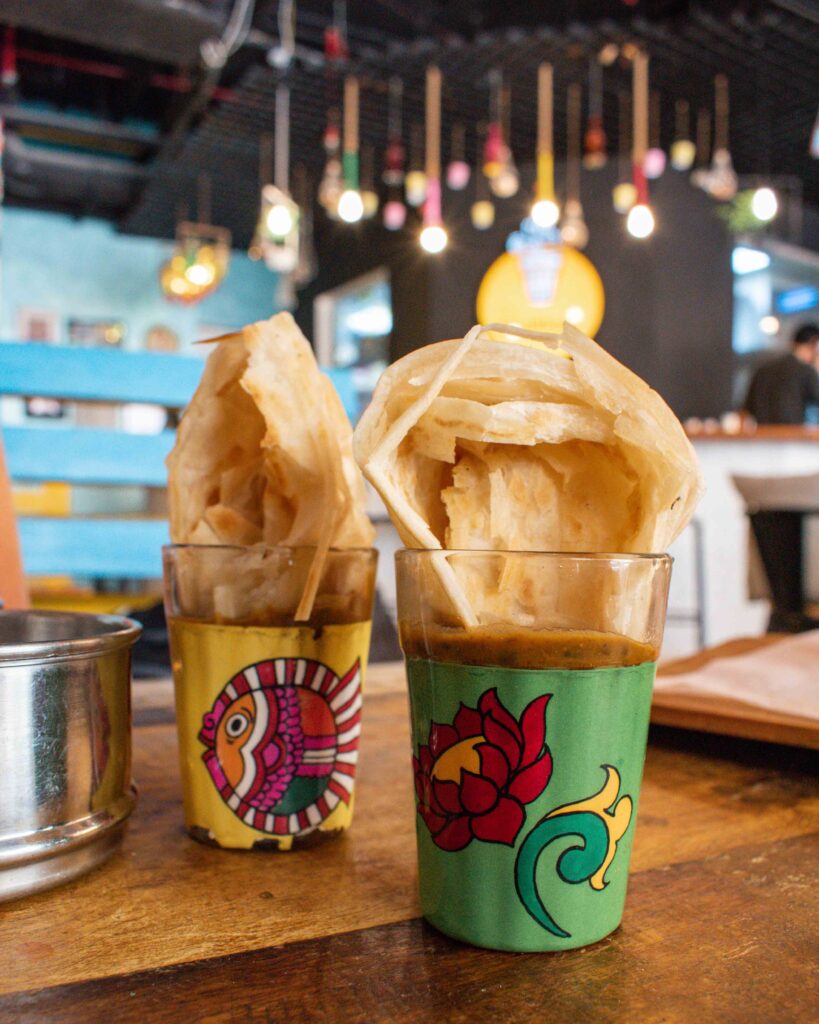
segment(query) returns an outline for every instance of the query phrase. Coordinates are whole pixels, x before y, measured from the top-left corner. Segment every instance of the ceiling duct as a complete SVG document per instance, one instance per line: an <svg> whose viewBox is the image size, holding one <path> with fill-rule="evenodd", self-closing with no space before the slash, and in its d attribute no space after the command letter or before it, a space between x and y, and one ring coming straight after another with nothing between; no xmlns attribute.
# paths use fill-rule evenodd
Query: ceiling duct
<svg viewBox="0 0 819 1024"><path fill-rule="evenodd" d="M105 50L176 66L199 63L199 47L203 41L221 32L230 8L230 0L70 0L5 0L0 11L4 23L42 33L52 38L61 38Z"/></svg>

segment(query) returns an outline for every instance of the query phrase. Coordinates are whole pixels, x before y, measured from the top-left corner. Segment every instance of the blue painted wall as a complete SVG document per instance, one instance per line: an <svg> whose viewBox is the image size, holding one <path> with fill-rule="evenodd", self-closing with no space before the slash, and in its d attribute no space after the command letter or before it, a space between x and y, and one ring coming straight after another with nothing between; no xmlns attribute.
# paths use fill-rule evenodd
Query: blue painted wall
<svg viewBox="0 0 819 1024"><path fill-rule="evenodd" d="M226 279L215 293L193 307L167 301L160 290L158 270L171 251L172 242L118 234L109 222L88 218L79 220L53 213L7 208L2 211L0 309L0 340L17 340L19 308L55 311L60 320L60 340L65 340L67 319L122 320L127 329L124 347L141 349L148 329L161 323L178 333L183 352L202 334L202 326L237 327L276 313L275 296L277 277L262 264L253 262L242 252L234 251Z"/></svg>

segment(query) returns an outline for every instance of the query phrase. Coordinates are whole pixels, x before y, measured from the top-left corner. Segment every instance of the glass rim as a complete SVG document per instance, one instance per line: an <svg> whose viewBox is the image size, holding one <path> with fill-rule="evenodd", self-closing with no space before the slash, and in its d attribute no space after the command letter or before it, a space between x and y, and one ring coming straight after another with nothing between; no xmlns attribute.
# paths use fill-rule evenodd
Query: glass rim
<svg viewBox="0 0 819 1024"><path fill-rule="evenodd" d="M629 553L607 552L583 552L559 551L487 549L409 548L405 547L394 552L396 559L436 555L496 556L501 555L508 555L532 557L544 557L552 559L569 559L579 561L608 563L619 561L639 563L644 562L671 563L675 559L667 553Z"/></svg>
<svg viewBox="0 0 819 1024"><path fill-rule="evenodd" d="M314 552L318 549L318 545L287 545L267 544L260 542L252 545L230 544L216 544L174 543L162 545L162 554L183 550L212 551L273 551L293 553L298 552ZM377 553L378 549L374 546L365 547L357 546L355 547L331 547L327 550L327 554L349 554L358 553L362 554Z"/></svg>

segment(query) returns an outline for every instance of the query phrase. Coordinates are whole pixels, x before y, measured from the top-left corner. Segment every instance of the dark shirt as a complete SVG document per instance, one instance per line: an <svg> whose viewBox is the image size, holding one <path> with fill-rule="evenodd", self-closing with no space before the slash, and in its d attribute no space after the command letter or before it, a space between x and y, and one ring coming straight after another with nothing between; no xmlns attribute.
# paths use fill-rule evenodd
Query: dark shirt
<svg viewBox="0 0 819 1024"><path fill-rule="evenodd" d="M757 369L752 378L744 408L759 424L801 424L805 422L806 411L809 406L819 404L819 376L812 366L799 360L793 354L789 353L770 361Z"/></svg>

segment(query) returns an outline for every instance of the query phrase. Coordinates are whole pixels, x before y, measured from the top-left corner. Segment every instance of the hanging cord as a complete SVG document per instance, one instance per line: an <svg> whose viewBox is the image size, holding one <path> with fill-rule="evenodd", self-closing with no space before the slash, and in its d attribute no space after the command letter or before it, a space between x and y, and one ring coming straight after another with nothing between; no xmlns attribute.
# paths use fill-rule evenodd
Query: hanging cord
<svg viewBox="0 0 819 1024"><path fill-rule="evenodd" d="M724 74L720 74L715 77L714 83L715 87L715 117L714 146L715 150L727 150L729 146L729 96L728 79Z"/></svg>
<svg viewBox="0 0 819 1024"><path fill-rule="evenodd" d="M274 183L283 192L288 192L289 183L290 121L290 87L281 83L276 90L275 121L275 148Z"/></svg>
<svg viewBox="0 0 819 1024"><path fill-rule="evenodd" d="M402 124L403 82L399 76L392 76L389 81L388 118L388 139L401 139L403 130Z"/></svg>
<svg viewBox="0 0 819 1024"><path fill-rule="evenodd" d="M619 93L618 114L618 181L627 182L631 178L630 157L631 148L629 127L630 119L630 96L624 91Z"/></svg>
<svg viewBox="0 0 819 1024"><path fill-rule="evenodd" d="M696 138L697 162L699 166L706 166L709 160L711 137L711 117L710 112L706 109L700 109L697 115Z"/></svg>
<svg viewBox="0 0 819 1024"><path fill-rule="evenodd" d="M582 86L578 83L571 83L568 88L567 99L567 155L566 178L566 192L567 200L579 200L580 192L580 144L582 108Z"/></svg>
<svg viewBox="0 0 819 1024"><path fill-rule="evenodd" d="M675 140L684 140L688 138L690 125L689 110L689 104L687 100L680 99L675 102Z"/></svg>

